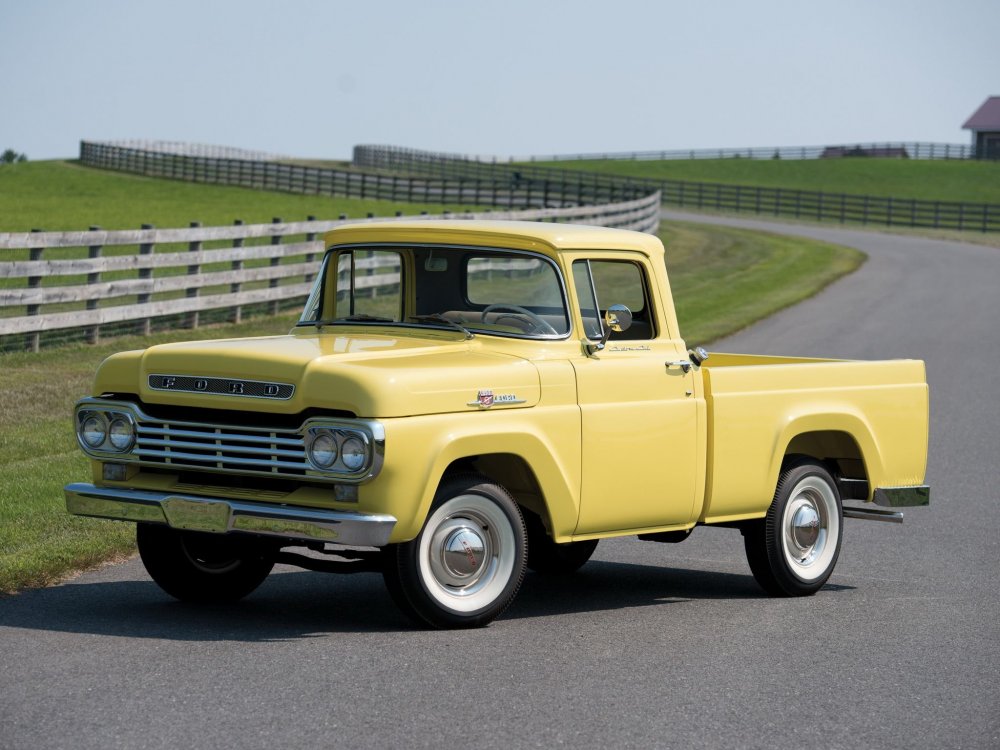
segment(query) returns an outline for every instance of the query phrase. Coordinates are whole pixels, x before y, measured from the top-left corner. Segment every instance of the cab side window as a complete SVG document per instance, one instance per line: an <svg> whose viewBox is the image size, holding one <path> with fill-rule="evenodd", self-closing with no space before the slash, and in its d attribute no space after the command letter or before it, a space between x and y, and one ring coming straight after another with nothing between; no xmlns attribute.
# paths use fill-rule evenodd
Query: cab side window
<svg viewBox="0 0 1000 750"><path fill-rule="evenodd" d="M581 308L585 331L588 339L599 339L603 331L603 317L608 307L615 304L625 304L633 314L633 326L627 331L615 336L619 339L630 340L648 340L656 337L656 332L644 269L639 264L628 261L596 260L578 260L573 262L573 278Z"/></svg>

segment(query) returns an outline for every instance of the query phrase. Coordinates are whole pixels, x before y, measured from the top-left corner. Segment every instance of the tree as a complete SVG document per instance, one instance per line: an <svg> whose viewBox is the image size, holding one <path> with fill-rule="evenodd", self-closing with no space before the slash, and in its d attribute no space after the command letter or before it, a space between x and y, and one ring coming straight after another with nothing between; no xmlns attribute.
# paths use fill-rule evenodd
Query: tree
<svg viewBox="0 0 1000 750"><path fill-rule="evenodd" d="M8 148L0 155L0 164L7 164L27 161L27 156L23 153L19 153L12 149Z"/></svg>

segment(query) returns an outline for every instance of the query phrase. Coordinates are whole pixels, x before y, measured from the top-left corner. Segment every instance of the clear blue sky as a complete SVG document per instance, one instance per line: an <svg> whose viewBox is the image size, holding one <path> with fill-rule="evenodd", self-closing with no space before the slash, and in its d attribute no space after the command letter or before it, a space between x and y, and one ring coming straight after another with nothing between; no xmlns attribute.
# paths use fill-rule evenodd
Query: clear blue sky
<svg viewBox="0 0 1000 750"><path fill-rule="evenodd" d="M968 142L961 125L988 95L1000 95L1000 0L685 1L611 2L364 0L346 3L305 0L172 0L154 3L137 0L0 0L0 149L13 148L35 159L77 156L79 139L149 138L219 144L304 156L345 158L355 143L384 143L467 153L507 155L704 147L800 145L899 140Z"/></svg>

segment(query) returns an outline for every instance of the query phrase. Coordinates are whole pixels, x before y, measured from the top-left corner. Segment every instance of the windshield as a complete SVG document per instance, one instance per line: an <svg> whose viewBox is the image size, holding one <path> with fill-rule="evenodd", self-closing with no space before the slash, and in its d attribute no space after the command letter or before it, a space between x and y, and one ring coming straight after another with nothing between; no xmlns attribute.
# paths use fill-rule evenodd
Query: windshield
<svg viewBox="0 0 1000 750"><path fill-rule="evenodd" d="M434 247L371 248L355 247L330 251L299 325L355 324L425 326L456 329L470 336L476 333L528 338L562 338L570 332L564 287L559 270L550 259L530 253L484 248Z"/></svg>

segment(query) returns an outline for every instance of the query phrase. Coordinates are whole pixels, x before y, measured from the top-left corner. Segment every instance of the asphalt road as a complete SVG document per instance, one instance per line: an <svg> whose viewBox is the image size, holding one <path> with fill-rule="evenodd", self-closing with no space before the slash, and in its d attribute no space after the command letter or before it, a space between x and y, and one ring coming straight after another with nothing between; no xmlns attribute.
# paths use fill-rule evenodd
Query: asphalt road
<svg viewBox="0 0 1000 750"><path fill-rule="evenodd" d="M1000 249L863 232L719 220L724 223L806 235L857 247L871 255L862 269L808 301L713 346L716 350L863 358L912 357L926 359L932 395L931 507L907 511L903 526L848 520L840 562L829 584L813 598L790 600L765 598L749 575L738 531L699 529L680 546L621 540L601 543L594 560L572 579L556 582L529 576L511 612L484 631L414 632L394 608L376 575L333 576L283 569L237 606L200 608L176 604L157 589L136 560L84 575L63 585L0 600L0 748L325 747L647 747L1000 748L1000 608L996 584L1000 570L1000 496Z"/></svg>

